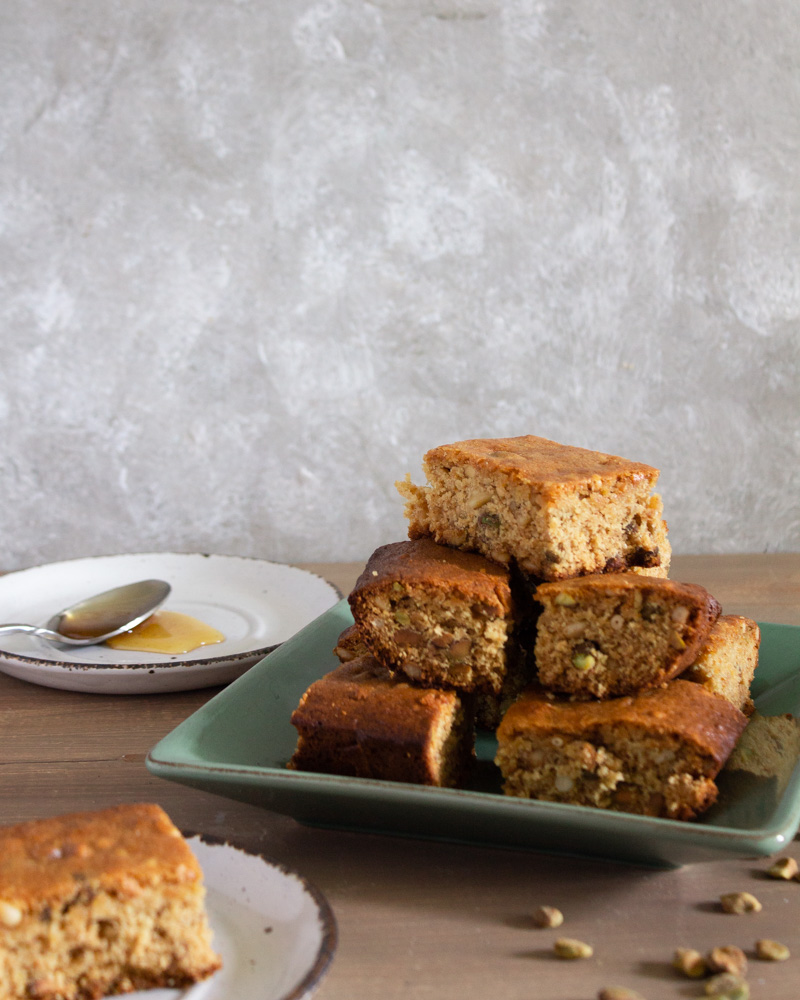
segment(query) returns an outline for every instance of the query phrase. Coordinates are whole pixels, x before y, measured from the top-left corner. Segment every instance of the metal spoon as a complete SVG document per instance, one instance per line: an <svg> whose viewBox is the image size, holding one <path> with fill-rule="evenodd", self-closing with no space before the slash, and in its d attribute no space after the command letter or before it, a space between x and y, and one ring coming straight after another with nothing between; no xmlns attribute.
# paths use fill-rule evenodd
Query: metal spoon
<svg viewBox="0 0 800 1000"><path fill-rule="evenodd" d="M15 633L28 633L55 644L82 646L101 643L108 639L132 628L146 619L163 604L171 590L170 584L160 580L144 580L109 590L84 600L59 612L50 619L45 627L22 624L12 624L0 625L0 636Z"/></svg>

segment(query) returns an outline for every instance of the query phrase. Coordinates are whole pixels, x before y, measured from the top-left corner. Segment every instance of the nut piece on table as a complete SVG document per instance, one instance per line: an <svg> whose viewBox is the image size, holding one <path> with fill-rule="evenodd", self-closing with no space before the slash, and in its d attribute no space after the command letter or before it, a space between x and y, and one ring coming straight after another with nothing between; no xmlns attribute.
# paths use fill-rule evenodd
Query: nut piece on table
<svg viewBox="0 0 800 1000"><path fill-rule="evenodd" d="M756 954L759 959L770 961L784 961L790 957L790 951L787 946L777 941L769 939L758 939L755 944Z"/></svg>
<svg viewBox="0 0 800 1000"><path fill-rule="evenodd" d="M720 903L724 912L734 914L742 914L750 912L759 912L763 909L761 903L751 894L747 892L736 892L734 893L723 894L720 898Z"/></svg>
<svg viewBox="0 0 800 1000"><path fill-rule="evenodd" d="M673 961L673 967L687 976L691 978L702 978L707 974L708 970L705 959L697 950L689 948L677 948L674 954Z"/></svg>
<svg viewBox="0 0 800 1000"><path fill-rule="evenodd" d="M714 947L705 958L709 970L713 973L731 973L743 977L747 971L747 959L743 949L733 945Z"/></svg>
<svg viewBox="0 0 800 1000"><path fill-rule="evenodd" d="M644 1000L641 994L636 991L626 987L616 986L602 988L598 994L598 1000Z"/></svg>
<svg viewBox="0 0 800 1000"><path fill-rule="evenodd" d="M790 857L785 857L777 860L767 869L767 874L770 878L789 880L795 879L800 871L800 868L794 858Z"/></svg>
<svg viewBox="0 0 800 1000"><path fill-rule="evenodd" d="M584 959L592 957L593 953L593 948L588 944L577 939L565 938L559 938L554 944L554 951L557 957L570 960L575 959Z"/></svg>
<svg viewBox="0 0 800 1000"><path fill-rule="evenodd" d="M739 976L729 973L722 973L711 978L705 985L705 994L717 1000L749 1000L750 993L748 983Z"/></svg>
<svg viewBox="0 0 800 1000"><path fill-rule="evenodd" d="M533 921L536 927L541 928L555 928L561 926L564 921L563 913L557 908L550 906L540 906L534 912L533 917Z"/></svg>

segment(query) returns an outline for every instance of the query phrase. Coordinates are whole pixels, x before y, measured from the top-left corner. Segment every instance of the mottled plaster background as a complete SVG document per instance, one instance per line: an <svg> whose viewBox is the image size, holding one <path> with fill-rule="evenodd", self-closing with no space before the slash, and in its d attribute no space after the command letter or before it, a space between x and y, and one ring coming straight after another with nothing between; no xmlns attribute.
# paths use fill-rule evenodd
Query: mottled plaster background
<svg viewBox="0 0 800 1000"><path fill-rule="evenodd" d="M287 561L365 558L376 546L406 533L394 480L418 471L426 448L462 437L535 433L658 465L674 550L680 553L799 550L800 144L800 6L796 0L665 3L660 0L379 0L369 3L334 0L5 0L0 7L0 567L14 568L90 554L159 550L220 552Z"/></svg>

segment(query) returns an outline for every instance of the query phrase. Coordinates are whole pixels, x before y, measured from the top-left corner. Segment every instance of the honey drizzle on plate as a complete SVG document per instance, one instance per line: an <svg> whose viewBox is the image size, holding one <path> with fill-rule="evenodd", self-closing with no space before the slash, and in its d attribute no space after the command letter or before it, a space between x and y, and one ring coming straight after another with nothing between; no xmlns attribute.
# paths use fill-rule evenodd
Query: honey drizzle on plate
<svg viewBox="0 0 800 1000"><path fill-rule="evenodd" d="M189 652L202 646L222 642L226 637L216 629L191 616L171 611L157 611L143 622L131 629L107 640L105 644L113 648L146 652L174 654Z"/></svg>

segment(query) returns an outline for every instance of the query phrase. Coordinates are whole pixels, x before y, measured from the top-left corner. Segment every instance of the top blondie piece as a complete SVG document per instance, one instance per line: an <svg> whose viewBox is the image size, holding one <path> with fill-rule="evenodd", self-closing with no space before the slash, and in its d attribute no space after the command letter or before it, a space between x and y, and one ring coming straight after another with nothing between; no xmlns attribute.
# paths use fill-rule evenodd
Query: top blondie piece
<svg viewBox="0 0 800 1000"><path fill-rule="evenodd" d="M545 581L592 573L632 571L667 577L671 553L661 498L653 492L660 471L643 464L529 435L511 438L468 440L435 448L426 453L422 464L429 484L417 487L408 476L396 486L405 499L410 539L429 537L442 544L477 552L504 565L514 560L523 571Z"/></svg>

